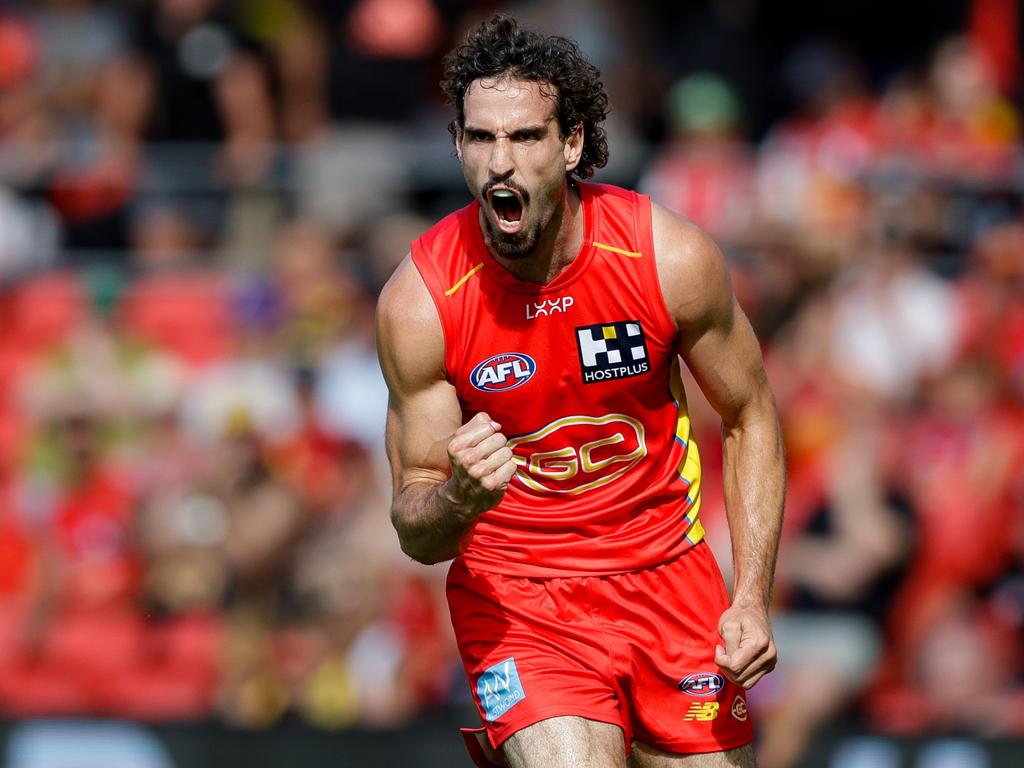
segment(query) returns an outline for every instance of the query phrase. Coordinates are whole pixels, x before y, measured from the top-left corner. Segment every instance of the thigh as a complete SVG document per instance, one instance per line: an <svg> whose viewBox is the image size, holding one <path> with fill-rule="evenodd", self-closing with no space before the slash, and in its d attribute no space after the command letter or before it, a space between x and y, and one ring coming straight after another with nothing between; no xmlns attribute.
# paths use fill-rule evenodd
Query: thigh
<svg viewBox="0 0 1024 768"><path fill-rule="evenodd" d="M728 605L728 596L709 547L702 543L675 561L655 569L608 578L602 593L601 611L611 620L607 631L626 638L626 651L620 664L626 731L630 739L670 754L685 755L719 753L752 742L753 732L744 690L727 679L715 663L715 645L721 642L717 628L719 616Z"/></svg>
<svg viewBox="0 0 1024 768"><path fill-rule="evenodd" d="M625 745L623 731L618 726L578 717L555 717L538 722L515 733L504 742L503 749L505 760L510 768L626 768Z"/></svg>
<svg viewBox="0 0 1024 768"><path fill-rule="evenodd" d="M606 651L586 609L586 605L576 580L538 580L514 579L471 571L455 563L450 570L447 589L453 627L477 711L492 746L497 747L514 734L543 720L565 717L622 725L622 713ZM627 738L621 737L620 749Z"/></svg>
<svg viewBox="0 0 1024 768"><path fill-rule="evenodd" d="M633 742L632 755L629 762L629 768L755 768L756 764L752 747L749 745L720 752L693 754L674 754L660 751L639 742Z"/></svg>

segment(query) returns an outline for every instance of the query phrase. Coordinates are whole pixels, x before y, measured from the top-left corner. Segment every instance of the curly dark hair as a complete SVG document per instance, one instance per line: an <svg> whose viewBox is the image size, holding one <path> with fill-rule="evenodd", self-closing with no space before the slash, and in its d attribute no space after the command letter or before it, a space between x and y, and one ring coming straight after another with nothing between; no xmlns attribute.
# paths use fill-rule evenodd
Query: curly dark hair
<svg viewBox="0 0 1024 768"><path fill-rule="evenodd" d="M444 57L441 87L458 114L448 127L454 139L465 122L464 101L467 90L473 81L482 78L510 77L553 86L557 92L557 115L561 136L565 138L578 126L583 126L584 144L581 158L573 173L583 179L592 178L595 168L604 167L608 159L606 135L601 125L607 116L608 100L598 69L585 58L574 41L558 36L547 36L521 27L514 17L498 13L471 32L464 43Z"/></svg>

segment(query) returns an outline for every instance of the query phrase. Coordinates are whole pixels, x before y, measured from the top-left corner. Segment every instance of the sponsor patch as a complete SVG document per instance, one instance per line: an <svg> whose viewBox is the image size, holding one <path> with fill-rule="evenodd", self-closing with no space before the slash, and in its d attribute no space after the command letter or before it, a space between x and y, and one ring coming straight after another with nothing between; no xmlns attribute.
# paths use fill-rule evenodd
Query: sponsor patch
<svg viewBox="0 0 1024 768"><path fill-rule="evenodd" d="M684 721L695 721L706 722L711 721L717 718L720 706L718 702L707 702L703 703L692 703L684 717Z"/></svg>
<svg viewBox="0 0 1024 768"><path fill-rule="evenodd" d="M576 339L584 384L594 383L641 375L650 370L650 362L644 333L639 321L620 321L575 328Z"/></svg>
<svg viewBox="0 0 1024 768"><path fill-rule="evenodd" d="M494 721L526 697L517 670L514 657L510 657L484 671L477 681L477 694L488 722Z"/></svg>
<svg viewBox="0 0 1024 768"><path fill-rule="evenodd" d="M539 302L529 302L525 305L526 319L530 320L555 314L567 312L570 307L575 303L573 297L568 296L552 299L544 299Z"/></svg>
<svg viewBox="0 0 1024 768"><path fill-rule="evenodd" d="M535 373L537 369L535 361L527 355L519 353L503 353L491 357L481 362L475 366L470 375L471 384L478 390L496 392L507 391L518 387L526 383Z"/></svg>
<svg viewBox="0 0 1024 768"><path fill-rule="evenodd" d="M720 675L716 673L701 672L689 675L678 683L679 690L689 695L703 697L716 695L724 686L724 678Z"/></svg>
<svg viewBox="0 0 1024 768"><path fill-rule="evenodd" d="M733 718L744 723L748 718L748 710L746 701L738 694L734 699L731 709L731 714Z"/></svg>

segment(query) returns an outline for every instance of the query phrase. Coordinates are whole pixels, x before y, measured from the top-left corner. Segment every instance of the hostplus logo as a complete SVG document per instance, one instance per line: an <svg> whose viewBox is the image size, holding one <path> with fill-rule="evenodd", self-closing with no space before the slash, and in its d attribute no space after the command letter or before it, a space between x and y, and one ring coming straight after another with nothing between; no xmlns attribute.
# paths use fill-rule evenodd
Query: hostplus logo
<svg viewBox="0 0 1024 768"><path fill-rule="evenodd" d="M575 328L576 338L583 380L587 384L641 375L650 371L649 357L644 333L639 321L619 321Z"/></svg>

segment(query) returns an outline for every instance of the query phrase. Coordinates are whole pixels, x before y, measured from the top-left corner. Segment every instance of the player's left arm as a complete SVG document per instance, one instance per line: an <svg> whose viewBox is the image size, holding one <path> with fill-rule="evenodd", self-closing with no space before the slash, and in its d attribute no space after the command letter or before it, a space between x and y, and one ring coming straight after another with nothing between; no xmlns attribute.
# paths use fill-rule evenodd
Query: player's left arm
<svg viewBox="0 0 1024 768"><path fill-rule="evenodd" d="M724 461L723 468L724 491L734 559L734 587L731 607L720 617L719 628L723 643L717 650L716 661L728 677L748 689L776 666L776 651L768 616L785 496L785 469L781 433L774 397L769 384L757 338L733 294L724 258L713 241L696 227L655 205L653 223L659 276L666 303L679 328L678 349L703 392L722 419Z"/></svg>

